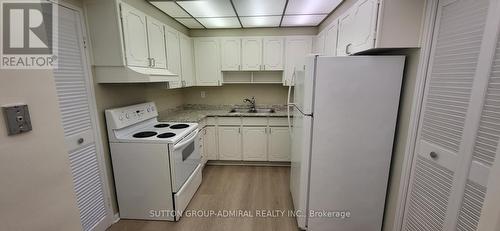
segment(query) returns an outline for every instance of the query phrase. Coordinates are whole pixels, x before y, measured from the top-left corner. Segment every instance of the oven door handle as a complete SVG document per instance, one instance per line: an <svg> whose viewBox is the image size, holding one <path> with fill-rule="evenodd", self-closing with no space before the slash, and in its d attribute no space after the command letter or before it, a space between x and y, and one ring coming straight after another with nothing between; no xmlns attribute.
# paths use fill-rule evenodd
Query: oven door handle
<svg viewBox="0 0 500 231"><path fill-rule="evenodd" d="M174 145L173 149L176 150L177 150L183 147L191 142L195 139L196 139L197 135L199 132L199 131L197 128L196 131L189 136L190 137L183 138L188 140L184 141L178 143Z"/></svg>

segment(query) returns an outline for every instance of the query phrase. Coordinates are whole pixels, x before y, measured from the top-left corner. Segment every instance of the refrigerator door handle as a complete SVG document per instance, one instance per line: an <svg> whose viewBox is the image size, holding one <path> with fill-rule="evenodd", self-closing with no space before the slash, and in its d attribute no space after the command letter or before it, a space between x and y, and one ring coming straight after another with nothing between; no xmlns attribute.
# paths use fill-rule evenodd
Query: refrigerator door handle
<svg viewBox="0 0 500 231"><path fill-rule="evenodd" d="M291 77L290 82L288 90L287 108L287 116L289 131L290 137L292 137L292 129L291 122L290 107L296 106L295 105L295 104L291 102L291 93L292 83L294 82L295 74L295 66L292 75L292 79Z"/></svg>

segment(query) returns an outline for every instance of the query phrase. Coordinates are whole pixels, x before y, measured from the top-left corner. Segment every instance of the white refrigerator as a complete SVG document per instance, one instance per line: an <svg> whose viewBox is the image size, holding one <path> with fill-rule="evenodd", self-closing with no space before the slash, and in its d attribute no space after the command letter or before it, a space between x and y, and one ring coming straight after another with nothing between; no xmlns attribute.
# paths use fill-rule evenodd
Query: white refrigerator
<svg viewBox="0 0 500 231"><path fill-rule="evenodd" d="M301 229L316 231L328 230L359 231L381 230L392 151L404 65L405 56L355 56L341 57L309 56L304 67L294 73L294 82L293 101L289 100L290 113L293 113L293 121L291 129L292 147L290 186L298 224Z"/></svg>

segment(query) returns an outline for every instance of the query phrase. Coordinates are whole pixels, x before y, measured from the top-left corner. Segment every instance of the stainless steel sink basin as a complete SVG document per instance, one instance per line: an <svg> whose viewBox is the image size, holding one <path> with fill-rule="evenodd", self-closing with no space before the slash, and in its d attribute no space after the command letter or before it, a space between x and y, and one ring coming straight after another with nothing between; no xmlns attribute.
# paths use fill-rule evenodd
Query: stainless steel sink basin
<svg viewBox="0 0 500 231"><path fill-rule="evenodd" d="M257 108L254 110L247 108L234 108L230 110L229 113L275 113L275 110L272 108Z"/></svg>

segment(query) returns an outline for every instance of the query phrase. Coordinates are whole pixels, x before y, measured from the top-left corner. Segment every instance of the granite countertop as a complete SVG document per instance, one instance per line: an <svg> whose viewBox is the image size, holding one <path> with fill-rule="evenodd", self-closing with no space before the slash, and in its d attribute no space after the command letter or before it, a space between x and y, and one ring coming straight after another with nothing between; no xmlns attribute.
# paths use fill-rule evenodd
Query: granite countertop
<svg viewBox="0 0 500 231"><path fill-rule="evenodd" d="M212 108L214 109L206 108L186 108L175 111L163 112L160 113L159 118L160 121L191 122L199 122L205 118L210 116L231 117L287 117L287 112L286 107L282 107L280 108L275 108L275 113L229 113L230 109L224 108Z"/></svg>

